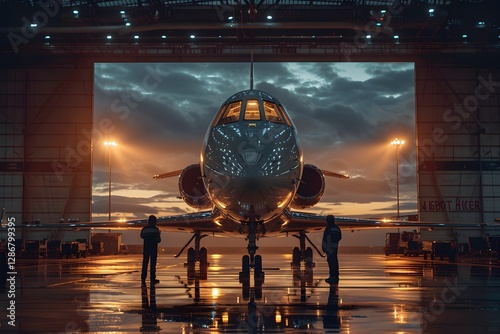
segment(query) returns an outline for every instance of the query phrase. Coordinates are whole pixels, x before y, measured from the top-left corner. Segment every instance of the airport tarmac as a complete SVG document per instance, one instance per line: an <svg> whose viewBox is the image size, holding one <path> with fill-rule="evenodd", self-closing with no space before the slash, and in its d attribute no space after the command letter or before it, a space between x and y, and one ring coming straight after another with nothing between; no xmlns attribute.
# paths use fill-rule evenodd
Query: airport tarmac
<svg viewBox="0 0 500 334"><path fill-rule="evenodd" d="M83 333L87 332L126 333L148 332L153 333L397 333L500 333L500 267L498 259L482 258L460 258L454 262L378 254L350 254L340 251L340 282L338 286L331 286L325 282L328 270L326 261L315 254L315 267L312 272L305 270L292 270L290 249L262 250L265 280L261 288L252 281L249 289L244 289L239 281L241 257L245 249L209 249L209 268L205 279L203 274L188 275L184 257L176 259L173 255L160 254L157 277L161 282L155 286L140 284L141 255L135 254L112 256L95 256L77 259L22 259L17 261L15 278L0 295L0 332L37 333Z"/></svg>

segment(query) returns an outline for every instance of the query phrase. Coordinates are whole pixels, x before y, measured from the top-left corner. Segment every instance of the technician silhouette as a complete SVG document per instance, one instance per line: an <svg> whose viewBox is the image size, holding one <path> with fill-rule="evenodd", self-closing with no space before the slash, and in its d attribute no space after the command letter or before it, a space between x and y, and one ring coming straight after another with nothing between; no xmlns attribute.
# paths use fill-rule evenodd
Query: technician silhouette
<svg viewBox="0 0 500 334"><path fill-rule="evenodd" d="M322 243L322 249L327 255L327 260L329 267L329 277L325 281L331 284L338 284L339 280L339 274L338 251L338 243L342 238L342 234L340 229L335 223L335 217L332 215L328 215L326 219L327 223L327 226L324 231Z"/></svg>
<svg viewBox="0 0 500 334"><path fill-rule="evenodd" d="M142 283L146 283L145 282L147 275L148 262L151 260L150 267L150 279L152 284L160 283L156 278L156 271L157 253L158 245L161 241L161 233L156 224L157 219L154 215L150 215L148 221L148 223L141 231L140 237L144 240L143 247L143 257L142 272L141 277Z"/></svg>

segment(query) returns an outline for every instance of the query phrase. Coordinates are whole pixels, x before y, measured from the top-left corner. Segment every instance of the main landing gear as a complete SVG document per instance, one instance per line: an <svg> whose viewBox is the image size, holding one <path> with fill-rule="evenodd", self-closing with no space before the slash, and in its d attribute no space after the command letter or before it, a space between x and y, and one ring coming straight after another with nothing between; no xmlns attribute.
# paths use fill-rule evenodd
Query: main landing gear
<svg viewBox="0 0 500 334"><path fill-rule="evenodd" d="M265 273L263 272L262 261L262 256L255 254L258 248L256 244L258 233L263 234L265 233L264 227L261 221L257 220L257 217L254 212L253 207L251 207L247 221L242 222L247 230L247 238L248 244L247 249L249 254L242 257L242 270L239 274L239 282L242 283L243 299L247 300L251 297L257 299L262 299L262 285L264 281ZM253 269L254 283L253 290L250 286L250 275L251 269Z"/></svg>
<svg viewBox="0 0 500 334"><path fill-rule="evenodd" d="M294 247L293 249L291 266L292 268L294 287L300 282L302 284L313 285L313 269L315 265L313 261L313 251L311 247L306 247L306 239L310 244L317 252L321 257L325 257L314 244L306 235L305 231L300 231L298 235L292 235L299 239L299 247Z"/></svg>
<svg viewBox="0 0 500 334"><path fill-rule="evenodd" d="M200 231L195 231L192 237L175 257L179 257L185 249L194 239L195 241L195 247L188 248L187 257L187 263L184 264L187 269L187 274L188 278L197 278L205 280L207 279L207 275L209 263L208 262L207 248L203 247L200 248L200 240L207 236L200 233Z"/></svg>

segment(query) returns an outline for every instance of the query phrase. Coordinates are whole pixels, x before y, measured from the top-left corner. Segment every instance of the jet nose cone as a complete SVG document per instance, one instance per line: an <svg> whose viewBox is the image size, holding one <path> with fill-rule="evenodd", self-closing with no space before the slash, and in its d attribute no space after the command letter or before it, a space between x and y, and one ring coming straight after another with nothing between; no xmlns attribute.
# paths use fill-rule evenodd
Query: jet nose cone
<svg viewBox="0 0 500 334"><path fill-rule="evenodd" d="M296 191L296 180L300 177L301 169L301 154L299 145L294 129L284 124L278 124L267 122L242 122L234 124L226 124L212 128L207 138L203 159L205 182L210 197L215 205L223 212L234 219L244 220L251 206L262 219L269 219L276 216L288 205Z"/></svg>
<svg viewBox="0 0 500 334"><path fill-rule="evenodd" d="M228 125L213 128L208 139L204 157L206 167L219 173L232 177L248 177L252 178L262 176L266 177L283 175L291 170L299 168L300 161L300 149L293 128L279 124L266 123L258 124L254 127L244 123L240 124Z"/></svg>
<svg viewBox="0 0 500 334"><path fill-rule="evenodd" d="M249 149L251 150L249 150L240 152L240 155L244 163L248 166L256 166L262 156L263 155L256 150Z"/></svg>

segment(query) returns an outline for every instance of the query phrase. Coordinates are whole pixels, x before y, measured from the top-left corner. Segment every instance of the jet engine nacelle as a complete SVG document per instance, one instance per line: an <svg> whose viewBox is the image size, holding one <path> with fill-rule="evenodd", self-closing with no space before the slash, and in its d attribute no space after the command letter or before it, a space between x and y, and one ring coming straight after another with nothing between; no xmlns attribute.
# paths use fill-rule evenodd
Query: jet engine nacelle
<svg viewBox="0 0 500 334"><path fill-rule="evenodd" d="M204 209L211 208L212 204L209 198L203 183L200 165L198 164L193 164L186 167L181 173L179 179L179 190L182 197L185 202L192 207L199 209Z"/></svg>
<svg viewBox="0 0 500 334"><path fill-rule="evenodd" d="M303 171L300 184L293 200L291 206L296 209L301 209L311 207L318 203L322 196L324 192L325 183L324 176L320 169L313 165L305 164L303 168Z"/></svg>

